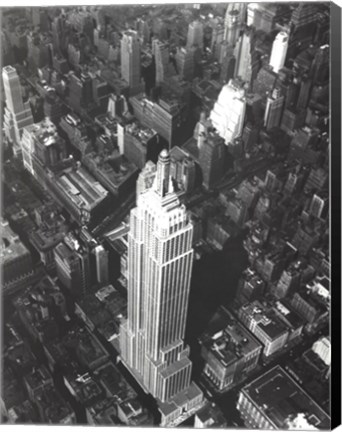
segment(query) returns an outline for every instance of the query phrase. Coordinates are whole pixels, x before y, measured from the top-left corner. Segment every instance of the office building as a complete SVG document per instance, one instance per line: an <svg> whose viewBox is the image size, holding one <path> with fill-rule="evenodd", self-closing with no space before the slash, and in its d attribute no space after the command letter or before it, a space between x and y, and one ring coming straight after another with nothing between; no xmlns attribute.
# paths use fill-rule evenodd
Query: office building
<svg viewBox="0 0 342 432"><path fill-rule="evenodd" d="M125 32L121 40L121 76L127 83L129 87L131 96L137 92L141 91L141 76L140 53L140 43L137 31L130 30Z"/></svg>
<svg viewBox="0 0 342 432"><path fill-rule="evenodd" d="M109 274L109 269L108 264L109 266L108 257L108 253L104 248L102 245L97 245L94 249L93 254L94 252L95 257L96 269L96 278L98 283L103 284L107 283L108 282Z"/></svg>
<svg viewBox="0 0 342 432"><path fill-rule="evenodd" d="M329 336L327 337L322 337L315 342L312 347L312 349L321 359L327 366L331 366L331 341Z"/></svg>
<svg viewBox="0 0 342 432"><path fill-rule="evenodd" d="M236 4L237 8L232 8L231 5L228 6L226 11L224 27L224 40L231 46L235 46L238 39L241 28L241 14L238 8L241 4Z"/></svg>
<svg viewBox="0 0 342 432"><path fill-rule="evenodd" d="M182 80L192 80L194 76L195 68L194 52L195 48L193 47L178 47L175 55L176 69L177 73Z"/></svg>
<svg viewBox="0 0 342 432"><path fill-rule="evenodd" d="M224 173L225 161L225 147L223 139L218 135L212 131L208 133L202 132L198 137L198 143L201 143L199 150L199 162L202 173L202 184L206 189L210 189L216 185L221 179Z"/></svg>
<svg viewBox="0 0 342 432"><path fill-rule="evenodd" d="M329 79L330 52L330 47L326 44L321 46L316 53L313 61L310 73L312 77L312 82L322 84L326 83Z"/></svg>
<svg viewBox="0 0 342 432"><path fill-rule="evenodd" d="M161 426L175 425L182 414L192 415L202 404L203 395L196 385L191 382L191 374L192 364L188 357L189 348L184 346L184 338L193 254L192 243L192 226L185 208L180 202L173 190L170 174L170 157L167 150L163 150L159 156L154 186L138 196L137 207L131 211L128 254L128 319L121 325L120 338L121 357L123 362L147 393L151 393L157 400L162 419Z"/></svg>
<svg viewBox="0 0 342 432"><path fill-rule="evenodd" d="M21 141L23 164L25 169L29 171L32 176L36 179L41 186L45 187L46 183L47 169L54 169L59 163L65 159L67 154L65 141L59 136L56 127L49 118L46 118L39 123L33 124L24 128Z"/></svg>
<svg viewBox="0 0 342 432"><path fill-rule="evenodd" d="M85 73L77 74L73 72L70 74L69 89L69 103L72 108L78 113L82 110L86 110L90 108L91 105L94 101L93 94L93 78L89 73Z"/></svg>
<svg viewBox="0 0 342 432"><path fill-rule="evenodd" d="M83 159L84 164L90 172L99 183L95 182L103 189L101 190L109 191L113 196L121 198L131 190L136 180L138 173L138 169L135 164L128 160L116 150L112 152L105 152L101 153L93 151L89 152Z"/></svg>
<svg viewBox="0 0 342 432"><path fill-rule="evenodd" d="M193 47L197 47L201 49L203 48L203 23L199 21L194 21L189 24L189 25L187 37L187 48L190 49Z"/></svg>
<svg viewBox="0 0 342 432"><path fill-rule="evenodd" d="M55 247L54 252L55 265L58 278L65 287L69 289L72 294L76 297L81 297L85 295L89 287L90 273L89 260L89 256L88 252L75 236L70 233L64 237L64 241Z"/></svg>
<svg viewBox="0 0 342 432"><path fill-rule="evenodd" d="M156 74L156 85L163 83L168 76L171 68L170 63L170 55L168 46L166 43L162 42L157 39L152 39L152 52L154 56L155 60Z"/></svg>
<svg viewBox="0 0 342 432"><path fill-rule="evenodd" d="M245 304L246 302L250 302L262 297L263 296L266 284L257 272L253 268L249 267L245 270L244 270L240 279L236 296L237 301L241 304Z"/></svg>
<svg viewBox="0 0 342 432"><path fill-rule="evenodd" d="M182 133L186 121L188 116L187 104L173 94L167 95L169 94L162 95L157 102L155 102L145 97L143 93L129 99L133 108L134 114L141 124L155 131L165 140L170 148L177 144L180 145L184 142L184 137Z"/></svg>
<svg viewBox="0 0 342 432"><path fill-rule="evenodd" d="M245 378L257 365L262 349L261 343L247 330L237 321L229 311L222 307L213 317L208 326L209 327L199 339L201 347L201 355L205 362L204 373L207 378L219 391L225 391L231 388Z"/></svg>
<svg viewBox="0 0 342 432"><path fill-rule="evenodd" d="M102 205L108 195L108 191L93 177L81 166L77 165L62 170L57 173L50 172L49 170L46 179L47 188L57 201L70 215L76 222L83 225L89 223L95 215L101 214Z"/></svg>
<svg viewBox="0 0 342 432"><path fill-rule="evenodd" d="M270 65L275 73L278 73L280 69L284 68L286 58L289 40L289 35L284 31L278 33L273 43L272 48L270 59Z"/></svg>
<svg viewBox="0 0 342 432"><path fill-rule="evenodd" d="M33 71L51 63L52 55L52 46L50 38L45 34L39 33L36 31L32 31L27 34L28 58L28 62Z"/></svg>
<svg viewBox="0 0 342 432"><path fill-rule="evenodd" d="M127 159L140 169L144 167L147 161L151 160L155 162L160 151L159 138L155 131L147 127L145 127L136 122L129 124L125 127L124 138L124 154Z"/></svg>
<svg viewBox="0 0 342 432"><path fill-rule="evenodd" d="M235 80L230 80L228 84L223 87L215 104L213 109L210 114L210 119L219 136L225 140L225 144L228 145L234 141L234 139L240 137L242 133L245 118L246 106L245 90L241 87L240 83Z"/></svg>
<svg viewBox="0 0 342 432"><path fill-rule="evenodd" d="M280 88L275 88L273 91L271 96L267 97L266 107L265 111L264 120L264 125L267 131L274 128L279 127L281 119L284 103L284 97L281 93Z"/></svg>
<svg viewBox="0 0 342 432"><path fill-rule="evenodd" d="M276 366L263 374L250 383L244 386L240 392L237 407L240 412L245 424L247 428L264 429L296 430L301 429L307 430L312 429L330 429L330 418L308 394L279 366Z"/></svg>
<svg viewBox="0 0 342 432"><path fill-rule="evenodd" d="M194 189L196 182L196 167L195 162L188 152L177 146L174 146L170 151L170 174L176 186L177 191L181 191L190 192Z"/></svg>
<svg viewBox="0 0 342 432"><path fill-rule="evenodd" d="M257 300L242 306L238 311L238 316L240 320L257 338L263 345L263 350L262 355L266 358L281 350L288 341L289 332L285 324L281 321L270 307L263 305Z"/></svg>
<svg viewBox="0 0 342 432"><path fill-rule="evenodd" d="M2 292L6 295L14 292L21 288L24 288L29 282L34 274L32 262L31 253L12 230L7 221L3 220L1 222L2 242L0 251L0 255L2 268Z"/></svg>
<svg viewBox="0 0 342 432"><path fill-rule="evenodd" d="M314 194L310 203L310 205L308 211L310 215L317 218L321 218L323 219L327 217L329 208L328 201L328 197L326 196L322 196L322 197L317 194Z"/></svg>
<svg viewBox="0 0 342 432"><path fill-rule="evenodd" d="M277 298L280 299L285 297L289 294L294 292L299 286L301 278L301 269L299 265L293 264L283 271L278 281L274 287L272 291L273 295Z"/></svg>
<svg viewBox="0 0 342 432"><path fill-rule="evenodd" d="M234 77L240 79L248 85L248 87L252 88L253 80L255 76L257 71L256 67L257 67L254 47L255 43L255 35L253 30L249 29L242 33L237 42L234 51L234 55L236 59Z"/></svg>
<svg viewBox="0 0 342 432"><path fill-rule="evenodd" d="M35 210L35 221L38 228L34 229L29 235L30 242L37 251L39 253L41 262L48 268L53 268L55 264L53 250L63 239L67 232L68 228L65 219L58 208L52 201Z"/></svg>
<svg viewBox="0 0 342 432"><path fill-rule="evenodd" d="M5 135L9 141L13 143L13 150L15 156L21 157L21 149L20 142L23 128L33 124L33 120L31 108L28 101L24 102L23 99L21 84L18 74L15 68L11 66L5 66L2 70L2 75L6 105L4 109L4 114L3 123Z"/></svg>
<svg viewBox="0 0 342 432"><path fill-rule="evenodd" d="M136 26L135 26L140 38L144 44L146 44L150 42L151 33L150 30L149 25L147 21L141 18L138 18L136 22Z"/></svg>

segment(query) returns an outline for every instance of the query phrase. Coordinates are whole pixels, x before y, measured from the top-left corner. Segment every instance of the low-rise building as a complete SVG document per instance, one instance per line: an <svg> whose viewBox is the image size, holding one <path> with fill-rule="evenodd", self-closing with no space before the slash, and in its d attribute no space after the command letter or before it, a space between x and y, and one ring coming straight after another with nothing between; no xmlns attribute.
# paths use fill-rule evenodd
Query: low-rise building
<svg viewBox="0 0 342 432"><path fill-rule="evenodd" d="M227 426L227 422L223 414L219 408L215 403L210 404L208 403L201 409L195 414L194 427L197 428L223 428Z"/></svg>
<svg viewBox="0 0 342 432"><path fill-rule="evenodd" d="M240 412L245 424L247 428L292 430L297 429L330 429L330 418L306 392L279 366L275 366L247 385L240 391L237 408Z"/></svg>
<svg viewBox="0 0 342 432"><path fill-rule="evenodd" d="M278 317L274 310L270 306L261 304L257 299L251 303L248 303L242 306L238 311L238 316L241 321L258 339L264 345L262 356L266 358L279 351L284 347L288 340L289 332L286 326Z"/></svg>
<svg viewBox="0 0 342 432"><path fill-rule="evenodd" d="M131 189L132 191L138 174L138 169L135 164L129 161L125 156L121 156L118 151L109 155L93 152L91 152L84 157L83 162L84 164L101 185L102 189L106 188L110 193L116 197L121 197L128 193Z"/></svg>
<svg viewBox="0 0 342 432"><path fill-rule="evenodd" d="M234 318L230 312L222 307L214 316L209 324L208 328L200 338L199 341L201 345L201 354L205 361L204 374L217 389L221 391L231 388L248 375L257 365L262 349L262 344L246 329Z"/></svg>
<svg viewBox="0 0 342 432"><path fill-rule="evenodd" d="M2 291L5 295L16 291L27 286L34 274L32 263L31 253L21 241L18 235L15 234L10 227L7 221L3 220L1 221L2 241L0 252L2 271Z"/></svg>

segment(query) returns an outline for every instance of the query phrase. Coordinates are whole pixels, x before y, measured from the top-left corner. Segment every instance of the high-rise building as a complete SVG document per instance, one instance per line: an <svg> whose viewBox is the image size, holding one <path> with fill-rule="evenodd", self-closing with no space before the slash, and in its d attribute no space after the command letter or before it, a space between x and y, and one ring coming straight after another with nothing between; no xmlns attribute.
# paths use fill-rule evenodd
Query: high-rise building
<svg viewBox="0 0 342 432"><path fill-rule="evenodd" d="M153 39L152 46L152 52L155 58L156 74L156 85L160 85L165 79L168 75L170 58L169 60L169 50L167 44L158 40L159 39Z"/></svg>
<svg viewBox="0 0 342 432"><path fill-rule="evenodd" d="M222 138L216 134L212 132L206 134L202 132L203 138L203 143L201 139L201 135L199 135L198 140L201 144L199 150L199 161L202 172L202 183L205 188L208 189L212 188L217 182L221 180L224 172L225 154L225 147L224 142Z"/></svg>
<svg viewBox="0 0 342 432"><path fill-rule="evenodd" d="M203 395L196 385L191 382L192 363L189 359L189 348L184 346L184 337L193 257L192 240L193 227L185 207L181 204L173 189L170 173L170 157L167 150L162 150L158 159L156 176L152 187L137 197L137 207L130 212L130 230L128 236L128 316L121 326L120 339L122 361L132 373L144 390L156 398L161 414L161 426L175 425L179 416L186 417L191 415L202 405Z"/></svg>
<svg viewBox="0 0 342 432"><path fill-rule="evenodd" d="M198 47L202 49L203 47L203 24L199 21L193 21L193 22L189 24L188 32L187 37L187 47L191 49L194 46Z"/></svg>
<svg viewBox="0 0 342 432"><path fill-rule="evenodd" d="M177 146L176 146L171 149L170 154L170 174L174 181L176 186L177 190L188 192L194 189L196 178L196 167L195 162L188 152Z"/></svg>
<svg viewBox="0 0 342 432"><path fill-rule="evenodd" d="M324 83L329 79L329 70L330 48L327 44L320 47L316 53L312 65L311 71L313 82Z"/></svg>
<svg viewBox="0 0 342 432"><path fill-rule="evenodd" d="M237 41L241 27L241 14L239 8L240 3L229 4L226 11L224 29L224 40L228 42L233 47Z"/></svg>
<svg viewBox="0 0 342 432"><path fill-rule="evenodd" d="M104 284L108 282L108 275L109 271L108 264L108 253L104 248L102 245L97 245L94 249L95 258L96 266L96 274L97 282L103 284Z"/></svg>
<svg viewBox="0 0 342 432"><path fill-rule="evenodd" d="M278 73L280 69L284 67L288 47L289 37L287 33L281 30L277 35L273 43L272 48L270 60L270 65L275 73Z"/></svg>
<svg viewBox="0 0 342 432"><path fill-rule="evenodd" d="M151 33L150 30L148 23L144 20L140 18L138 18L136 22L136 29L140 37L144 44L147 44L150 40Z"/></svg>
<svg viewBox="0 0 342 432"><path fill-rule="evenodd" d="M75 111L79 113L81 109L87 109L89 105L93 102L93 80L92 76L88 73L82 73L78 76L74 72L70 74L69 91L69 104Z"/></svg>
<svg viewBox="0 0 342 432"><path fill-rule="evenodd" d="M238 40L235 48L234 53L236 59L234 75L235 77L239 78L245 82L251 84L253 73L253 61L252 56L254 39L252 30L243 33Z"/></svg>
<svg viewBox="0 0 342 432"><path fill-rule="evenodd" d="M121 75L123 79L127 82L129 87L132 94L140 90L141 88L141 75L140 52L140 43L137 32L132 30L124 32L121 42Z"/></svg>
<svg viewBox="0 0 342 432"><path fill-rule="evenodd" d="M269 130L279 126L280 124L282 113L284 102L284 97L281 93L280 88L275 88L272 93L272 95L267 98L265 113L264 118L264 125L266 128L266 130Z"/></svg>
<svg viewBox="0 0 342 432"><path fill-rule="evenodd" d="M224 139L227 145L235 139L241 136L245 117L246 107L246 102L245 91L237 80L230 80L228 84L223 87L215 104L213 109L210 114L210 118L214 127L217 131L220 137Z"/></svg>
<svg viewBox="0 0 342 432"><path fill-rule="evenodd" d="M177 70L178 75L185 80L192 80L194 73L194 48L178 47L176 52L175 59Z"/></svg>
<svg viewBox="0 0 342 432"><path fill-rule="evenodd" d="M89 253L70 232L64 239L54 250L54 255L57 275L62 284L72 292L72 294L78 297L85 295L89 286L90 275L89 258Z"/></svg>
<svg viewBox="0 0 342 432"><path fill-rule="evenodd" d="M21 148L20 143L23 127L33 124L32 112L28 101L24 103L23 98L22 91L19 77L15 68L11 66L5 66L2 70L2 74L6 105L4 111L4 129L6 137L13 143L13 151L16 156L21 156Z"/></svg>

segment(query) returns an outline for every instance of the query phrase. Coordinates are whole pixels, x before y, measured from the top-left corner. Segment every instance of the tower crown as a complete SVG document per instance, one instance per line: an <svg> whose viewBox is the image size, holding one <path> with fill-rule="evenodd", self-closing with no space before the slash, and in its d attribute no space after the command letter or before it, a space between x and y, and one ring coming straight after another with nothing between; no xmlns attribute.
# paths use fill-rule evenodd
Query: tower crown
<svg viewBox="0 0 342 432"><path fill-rule="evenodd" d="M170 192L170 156L168 150L164 149L160 153L158 158L157 167L157 171L155 187L157 194L163 197Z"/></svg>

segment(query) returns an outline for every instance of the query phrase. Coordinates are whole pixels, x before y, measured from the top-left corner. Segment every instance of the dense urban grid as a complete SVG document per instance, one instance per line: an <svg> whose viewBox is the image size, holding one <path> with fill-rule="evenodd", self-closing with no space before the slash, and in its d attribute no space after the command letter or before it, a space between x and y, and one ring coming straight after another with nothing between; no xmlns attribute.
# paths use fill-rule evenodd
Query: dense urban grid
<svg viewBox="0 0 342 432"><path fill-rule="evenodd" d="M2 241L1 248L3 319L1 422L108 425L143 425L280 429L330 429L329 391L331 356L329 327L330 299L329 213L329 3L275 3L181 4L168 5L6 8L1 10L2 88Z"/></svg>

